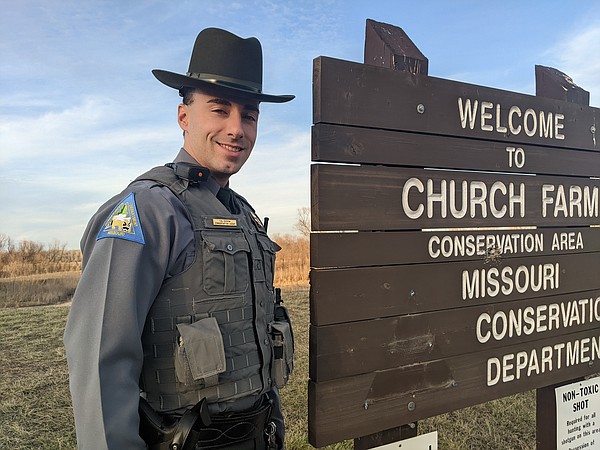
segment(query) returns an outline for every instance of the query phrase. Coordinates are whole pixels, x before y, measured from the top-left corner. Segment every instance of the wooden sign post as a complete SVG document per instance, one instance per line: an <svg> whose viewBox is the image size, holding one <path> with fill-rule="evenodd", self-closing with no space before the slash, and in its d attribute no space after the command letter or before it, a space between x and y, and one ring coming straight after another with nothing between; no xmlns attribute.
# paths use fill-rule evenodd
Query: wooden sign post
<svg viewBox="0 0 600 450"><path fill-rule="evenodd" d="M311 311L309 405L309 443L318 447L348 439L377 435L432 416L529 390L561 383L597 372L600 364L600 212L600 148L596 128L600 122L600 109L572 102L585 97L584 90L568 87L568 98L556 98L551 87L545 87L542 95L532 96L426 76L427 60L398 27L367 21L366 65L319 56L314 63L314 116L312 153ZM558 82L545 68L536 69L541 76ZM386 45L368 40L391 35ZM355 448L369 448L358 439Z"/></svg>

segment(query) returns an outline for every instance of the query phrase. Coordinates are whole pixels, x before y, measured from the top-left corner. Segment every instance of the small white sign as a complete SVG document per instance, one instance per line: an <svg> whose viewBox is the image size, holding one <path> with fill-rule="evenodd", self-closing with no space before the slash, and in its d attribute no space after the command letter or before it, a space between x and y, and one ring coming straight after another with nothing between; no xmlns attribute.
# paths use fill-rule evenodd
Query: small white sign
<svg viewBox="0 0 600 450"><path fill-rule="evenodd" d="M438 450L437 430L432 432L396 442L373 448L372 450Z"/></svg>
<svg viewBox="0 0 600 450"><path fill-rule="evenodd" d="M557 421L556 425L557 433L557 450L589 450L600 448L600 376L561 387L555 388Z"/></svg>

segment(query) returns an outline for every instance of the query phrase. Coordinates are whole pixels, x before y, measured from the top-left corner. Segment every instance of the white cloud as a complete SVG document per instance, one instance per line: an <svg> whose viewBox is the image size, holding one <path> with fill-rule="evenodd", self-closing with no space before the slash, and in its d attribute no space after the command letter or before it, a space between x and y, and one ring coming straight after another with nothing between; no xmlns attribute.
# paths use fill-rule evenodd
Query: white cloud
<svg viewBox="0 0 600 450"><path fill-rule="evenodd" d="M79 104L57 112L49 112L36 116L13 116L5 114L0 123L0 139L2 146L0 153L0 163L37 158L55 158L68 157L77 159L78 155L86 155L92 157L99 152L107 157L123 154L125 149L130 149L134 145L140 148L152 148L172 142L172 126L157 127L150 122L142 125L133 123L127 115L130 108L109 99L100 97L87 97Z"/></svg>
<svg viewBox="0 0 600 450"><path fill-rule="evenodd" d="M0 122L0 210L2 214L11 214L27 219L13 223L4 223L1 231L18 240L27 239L45 242L55 239L68 243L70 248L76 248L87 221L101 204L120 191L135 177L151 167L170 160L180 144L177 125L155 125L151 120L147 122L135 121L129 116L132 108L125 108L119 103L108 98L89 96L79 104L60 111L14 116L5 113ZM37 111L36 107L30 107L29 111Z"/></svg>

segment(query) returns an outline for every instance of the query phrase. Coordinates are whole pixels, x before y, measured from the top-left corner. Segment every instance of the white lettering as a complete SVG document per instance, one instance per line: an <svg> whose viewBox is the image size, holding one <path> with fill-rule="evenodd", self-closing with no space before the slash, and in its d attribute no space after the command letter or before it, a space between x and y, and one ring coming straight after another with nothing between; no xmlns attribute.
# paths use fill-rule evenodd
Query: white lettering
<svg viewBox="0 0 600 450"><path fill-rule="evenodd" d="M476 333L479 343L485 343L491 340L499 341L506 338L519 337L523 334L528 335L542 333L563 328L569 328L600 322L600 297L565 301L558 303L546 304L542 303L535 306L520 307L515 309L499 310L493 313L484 312L480 314L476 322ZM476 287L472 287L473 293L477 292Z"/></svg>
<svg viewBox="0 0 600 450"><path fill-rule="evenodd" d="M499 359L494 357L487 360L487 386L492 386L498 383L500 379L500 369L501 365Z"/></svg>
<svg viewBox="0 0 600 450"><path fill-rule="evenodd" d="M550 208L552 211L552 216L558 218L559 214L563 217L599 217L599 201L598 186L585 186L571 185L567 188L563 185L558 185L544 184L541 189L542 217L548 217ZM555 191L556 195L552 195Z"/></svg>
<svg viewBox="0 0 600 450"><path fill-rule="evenodd" d="M555 132L555 138L560 140L564 140L565 136L558 131L564 129L564 124L560 123L561 120L564 120L564 115L562 114L558 114L558 112L555 116L554 126Z"/></svg>
<svg viewBox="0 0 600 450"><path fill-rule="evenodd" d="M434 210L434 202L440 202L440 209L441 217L444 218L447 216L447 184L446 180L441 180L440 185L440 193L435 193L434 191L433 180L429 179L427 181L427 214L428 218L432 218Z"/></svg>
<svg viewBox="0 0 600 450"><path fill-rule="evenodd" d="M491 334L489 330L482 332L482 328L484 321L489 325L491 322L491 316L487 313L483 313L477 318L476 330L477 338L480 343L485 343L489 341Z"/></svg>
<svg viewBox="0 0 600 450"><path fill-rule="evenodd" d="M509 111L508 120L510 132L514 135L516 135L520 134L522 128L521 125L516 126L515 128L513 120L515 113L519 118L522 116L522 112L518 106L511 106L510 110Z"/></svg>
<svg viewBox="0 0 600 450"><path fill-rule="evenodd" d="M459 115L461 123L462 128L465 129L467 125L467 120L471 130L474 129L477 111L478 105L478 100L474 100L473 108L471 108L471 100L467 98L463 107L463 99L459 97L458 100Z"/></svg>
<svg viewBox="0 0 600 450"><path fill-rule="evenodd" d="M532 265L528 266L522 265L514 269L510 266L504 266L500 272L497 268L490 268L486 275L486 269L476 269L470 272L465 269L462 273L462 300L490 297L494 297L499 294L498 286L503 295L511 295L515 289L517 293L522 294L528 291L535 292L559 289L559 263L546 263L544 264Z"/></svg>
<svg viewBox="0 0 600 450"><path fill-rule="evenodd" d="M524 129L526 134L530 137L536 135L537 123L537 119L535 111L529 108L525 112L523 122ZM533 126L529 127L530 118Z"/></svg>
<svg viewBox="0 0 600 450"><path fill-rule="evenodd" d="M513 105L508 108L508 113L504 112L501 104L495 104L490 101L458 97L457 101L459 121L462 129L475 130L478 124L481 131L488 132L494 132L505 134L509 131L511 135L518 136L524 131L528 137L537 136L544 139L551 139L564 140L564 115L550 111L537 111L532 108L526 108L524 113L519 106Z"/></svg>
<svg viewBox="0 0 600 450"><path fill-rule="evenodd" d="M402 201L403 209L406 215L411 219L418 219L422 215L425 207L421 204L414 211L410 206L409 201L409 197L410 189L414 187L420 192L424 192L424 186L422 182L417 178L412 178L408 179L403 188Z"/></svg>
<svg viewBox="0 0 600 450"><path fill-rule="evenodd" d="M490 119L494 118L493 117L492 113L486 112L488 110L493 108L494 107L493 103L485 101L481 101L481 129L485 131L493 131L493 126L489 124L486 124L486 120Z"/></svg>
<svg viewBox="0 0 600 450"><path fill-rule="evenodd" d="M433 178L423 181L415 177L411 177L405 183L402 190L402 207L407 217L411 219L420 219L426 211L428 218L438 217L445 218L449 215L457 220L465 217L468 211L471 218L488 218L488 209L495 218L516 217L517 211L520 217L525 217L525 183L519 183L518 188L513 182L506 184L500 181L493 182L489 187L485 182L476 180L472 181L461 180L459 186L456 180L450 180L442 179L437 182ZM460 207L456 204L460 202Z"/></svg>
<svg viewBox="0 0 600 450"><path fill-rule="evenodd" d="M500 191L505 196L507 192L506 186L502 182L496 181L490 189L490 208L492 215L496 218L502 218L506 213L507 208L504 204L500 209L497 209L495 199L495 195L496 191Z"/></svg>
<svg viewBox="0 0 600 450"><path fill-rule="evenodd" d="M521 379L525 374L528 378L566 367L576 366L582 364L588 364L600 358L600 336L593 336L556 344L552 346L536 347L527 351L521 351L487 358L487 386L492 386L501 382L506 383ZM576 396L584 397L597 394L600 390L600 386L596 385L591 387L587 386L576 394L576 390L569 393L567 400L572 401ZM580 409L586 406L587 399L582 399L575 405Z"/></svg>
<svg viewBox="0 0 600 450"><path fill-rule="evenodd" d="M554 233L552 239L552 251L580 250L584 249L583 242L583 238L581 232L562 232L560 233Z"/></svg>

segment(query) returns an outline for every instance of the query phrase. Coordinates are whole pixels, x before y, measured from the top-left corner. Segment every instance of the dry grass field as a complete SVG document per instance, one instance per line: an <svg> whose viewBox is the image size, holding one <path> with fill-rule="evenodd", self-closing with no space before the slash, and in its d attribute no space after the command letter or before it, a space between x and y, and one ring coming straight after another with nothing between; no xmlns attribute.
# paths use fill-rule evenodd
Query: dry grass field
<svg viewBox="0 0 600 450"><path fill-rule="evenodd" d="M76 250L65 250L56 244L47 248L30 241L24 241L16 245L0 233L0 308L13 307L53 305L68 302L74 293L81 268L81 253ZM308 285L309 263L309 242L307 238L290 235L276 235L274 238L282 248L277 257L277 266L275 282L277 286Z"/></svg>
<svg viewBox="0 0 600 450"><path fill-rule="evenodd" d="M62 339L70 299L78 277L77 272L23 274L25 268L19 267L20 276L0 275L0 387L0 449L75 449L75 441L72 413L68 388L68 377ZM421 421L418 425L420 433L437 430L440 450L533 450L535 446L535 399L533 391L513 396ZM287 450L305 450L313 448L307 442L307 395L309 322L308 243L306 239L280 235L276 240L285 249L278 255L279 285L283 285L283 297L293 319L296 345L295 370L288 385L282 391L282 399L287 425ZM354 448L351 440L326 447L330 450ZM37 262L37 270L44 265Z"/></svg>

